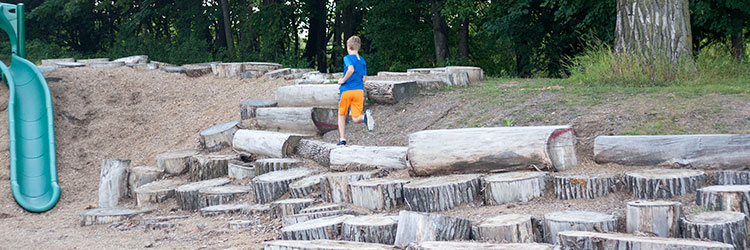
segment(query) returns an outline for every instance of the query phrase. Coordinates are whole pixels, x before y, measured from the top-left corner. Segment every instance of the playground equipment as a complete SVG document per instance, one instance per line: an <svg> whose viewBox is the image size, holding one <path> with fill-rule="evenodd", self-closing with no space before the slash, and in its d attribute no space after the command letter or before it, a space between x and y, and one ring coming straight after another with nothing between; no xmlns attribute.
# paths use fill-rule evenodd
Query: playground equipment
<svg viewBox="0 0 750 250"><path fill-rule="evenodd" d="M0 68L5 83L9 88L8 113L9 117L10 173L11 188L15 199L21 207L31 212L44 212L54 207L58 200L61 192L57 180L52 103L49 89L45 79L37 67L31 62L25 59L24 14L24 5L0 3L0 26L9 36L12 48L12 59L10 68L0 61Z"/></svg>

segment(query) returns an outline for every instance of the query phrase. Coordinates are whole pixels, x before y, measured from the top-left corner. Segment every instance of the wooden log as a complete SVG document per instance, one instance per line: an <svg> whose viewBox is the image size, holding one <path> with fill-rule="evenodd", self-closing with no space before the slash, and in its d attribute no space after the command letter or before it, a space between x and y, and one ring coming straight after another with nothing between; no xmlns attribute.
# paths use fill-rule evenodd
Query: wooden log
<svg viewBox="0 0 750 250"><path fill-rule="evenodd" d="M394 245L400 247L404 247L413 242L432 241L444 241L469 240L471 229L471 221L467 219L436 214L407 211L402 210L399 214L397 233L395 240Z"/></svg>
<svg viewBox="0 0 750 250"><path fill-rule="evenodd" d="M275 240L273 241L267 241L263 243L265 250L345 250L349 249L368 250L395 250L393 246L371 243L357 242L345 241L323 240L304 241L300 240Z"/></svg>
<svg viewBox="0 0 750 250"><path fill-rule="evenodd" d="M134 198L134 190L143 185L150 183L159 179L164 175L164 170L157 167L149 166L138 166L134 167L127 168L128 174L128 185L129 195Z"/></svg>
<svg viewBox="0 0 750 250"><path fill-rule="evenodd" d="M413 181L403 186L404 198L407 210L425 212L432 212L448 210L463 204L473 202L480 199L480 175L476 174L469 174L465 175L452 175L426 178L421 180Z"/></svg>
<svg viewBox="0 0 750 250"><path fill-rule="evenodd" d="M240 153L267 156L267 157L282 158L290 156L293 153L301 138L300 136L296 135L274 132L242 129L236 132L232 143L234 150Z"/></svg>
<svg viewBox="0 0 750 250"><path fill-rule="evenodd" d="M350 183L350 187L353 204L367 208L371 210L391 210L398 206L403 205L404 201L403 190L403 185L410 182L407 180L384 178L372 178Z"/></svg>
<svg viewBox="0 0 750 250"><path fill-rule="evenodd" d="M320 198L321 195L320 190L320 184L327 174L328 173L322 173L306 177L291 183L289 186L290 197L295 198L303 198L309 196L313 198Z"/></svg>
<svg viewBox="0 0 750 250"><path fill-rule="evenodd" d="M721 242L733 245L737 249L747 249L747 227L745 218L745 214L739 212L723 211L718 211L714 212L707 212L688 215L682 219L683 238L696 239L710 241Z"/></svg>
<svg viewBox="0 0 750 250"><path fill-rule="evenodd" d="M288 192L290 183L315 173L315 171L307 168L295 168L286 170L276 171L257 176L253 180L253 184L256 202L262 204L271 202L279 198Z"/></svg>
<svg viewBox="0 0 750 250"><path fill-rule="evenodd" d="M185 69L185 74L189 77L200 77L212 73L212 67L209 65L182 65Z"/></svg>
<svg viewBox="0 0 750 250"><path fill-rule="evenodd" d="M303 139L299 141L299 144L295 151L295 154L303 158L312 160L324 167L330 167L330 153L333 149L337 148L335 144L314 140Z"/></svg>
<svg viewBox="0 0 750 250"><path fill-rule="evenodd" d="M471 84L480 83L483 79L484 81L484 73L482 69L478 67L460 66L449 66L445 67L446 74L447 73L467 72L469 83Z"/></svg>
<svg viewBox="0 0 750 250"><path fill-rule="evenodd" d="M75 68L82 67L86 66L86 65L82 63L72 62L58 62L54 64L59 68Z"/></svg>
<svg viewBox="0 0 750 250"><path fill-rule="evenodd" d="M717 171L712 174L713 184L718 185L746 185L750 184L750 171L725 170L721 171Z"/></svg>
<svg viewBox="0 0 750 250"><path fill-rule="evenodd" d="M259 127L265 130L280 131L314 135L322 135L329 131L337 129L338 109L332 108L297 107L272 107L268 108L260 108L256 109L256 120Z"/></svg>
<svg viewBox="0 0 750 250"><path fill-rule="evenodd" d="M133 55L135 56L131 56L115 59L114 62L122 62L126 64L130 64L147 63L148 61L148 56L146 55Z"/></svg>
<svg viewBox="0 0 750 250"><path fill-rule="evenodd" d="M339 86L335 84L301 84L279 87L275 92L275 99L277 102L279 107L338 107L338 100Z"/></svg>
<svg viewBox="0 0 750 250"><path fill-rule="evenodd" d="M299 166L301 162L299 160L288 158L267 158L265 159L261 159L257 160L253 163L255 167L255 175L258 176L271 172L275 171L286 170L295 168Z"/></svg>
<svg viewBox="0 0 750 250"><path fill-rule="evenodd" d="M303 213L291 215L282 218L282 225L285 226L296 224L316 219L332 217L350 214L354 213L350 210L333 210L329 211L324 211L309 213Z"/></svg>
<svg viewBox="0 0 750 250"><path fill-rule="evenodd" d="M184 182L180 180L162 180L149 183L139 187L134 191L135 195L136 205L139 207L144 207L149 206L166 201L167 199L175 196L175 188L179 186L184 184Z"/></svg>
<svg viewBox="0 0 750 250"><path fill-rule="evenodd" d="M677 249L694 250L728 250L735 248L731 245L718 242L702 241L672 238L647 237L639 236L634 236L629 234L613 233L606 233L579 231L566 231L558 233L560 250L603 250L620 249L633 250L637 249L662 250L673 250Z"/></svg>
<svg viewBox="0 0 750 250"><path fill-rule="evenodd" d="M329 239L334 240L340 238L342 223L346 220L355 217L350 215L343 215L341 216L320 218L283 227L281 230L281 235L283 240L306 240Z"/></svg>
<svg viewBox="0 0 750 250"><path fill-rule="evenodd" d="M122 67L126 65L122 62L90 62L92 63L88 63L87 65L92 68L101 68L99 69L108 68L113 68Z"/></svg>
<svg viewBox="0 0 750 250"><path fill-rule="evenodd" d="M672 201L632 201L627 203L626 216L626 231L629 233L637 233L660 237L680 237L681 233L680 228L680 219L682 214L681 209L681 203Z"/></svg>
<svg viewBox="0 0 750 250"><path fill-rule="evenodd" d="M190 178L194 181L207 180L217 178L224 177L228 175L228 165L229 161L239 159L238 155L193 155L190 172Z"/></svg>
<svg viewBox="0 0 750 250"><path fill-rule="evenodd" d="M242 72L243 72L243 68L244 64L242 63L220 63L211 65L212 71L217 77L229 78L232 77L239 77Z"/></svg>
<svg viewBox="0 0 750 250"><path fill-rule="evenodd" d="M382 215L369 215L350 218L344 221L342 225L342 238L349 241L364 242L377 243L390 245L394 244L398 225L397 221L389 217Z"/></svg>
<svg viewBox="0 0 750 250"><path fill-rule="evenodd" d="M501 244L477 242L461 242L439 241L426 241L424 242L414 242L408 245L405 249L408 250L445 250L449 249L462 250L521 250L519 249L528 250L551 250L555 249L554 246L548 244L532 243L507 243Z"/></svg>
<svg viewBox="0 0 750 250"><path fill-rule="evenodd" d="M254 177L256 172L254 164L250 162L246 162L239 160L230 160L228 163L228 177L238 180L246 179L250 179Z"/></svg>
<svg viewBox="0 0 750 250"><path fill-rule="evenodd" d="M42 66L54 66L59 62L75 62L75 59L73 58L60 58L58 59L43 59L41 60Z"/></svg>
<svg viewBox="0 0 750 250"><path fill-rule="evenodd" d="M418 95L419 91L419 87L415 81L385 81L371 80L365 82L364 86L368 99L372 100L380 104L395 104L403 101Z"/></svg>
<svg viewBox="0 0 750 250"><path fill-rule="evenodd" d="M535 241L534 227L533 227L530 215L512 214L505 214L493 217L492 217L482 221L473 228L474 233L472 234L475 240L482 241L489 241L503 243L530 243Z"/></svg>
<svg viewBox="0 0 750 250"><path fill-rule="evenodd" d="M306 68L292 68L290 74L284 76L284 79L287 80L294 80L300 78L301 78L306 74L314 72L318 72L319 74L319 71L315 71L314 69Z"/></svg>
<svg viewBox="0 0 750 250"><path fill-rule="evenodd" d="M190 183L177 187L175 191L177 202L179 206L182 210L189 211L193 211L198 210L201 206L201 201L199 191L200 189L208 187L221 186L230 183L230 180L227 178L217 178L213 179Z"/></svg>
<svg viewBox="0 0 750 250"><path fill-rule="evenodd" d="M276 100L257 100L253 99L251 100L245 100L240 103L240 115L242 120L244 120L256 117L256 112L257 108L276 107L277 105Z"/></svg>
<svg viewBox="0 0 750 250"><path fill-rule="evenodd" d="M489 205L496 205L520 201L527 202L532 199L543 195L546 188L546 172L510 172L491 175L483 178L482 179L485 203Z"/></svg>
<svg viewBox="0 0 750 250"><path fill-rule="evenodd" d="M331 150L330 155L330 169L341 171L352 170L381 169L402 169L406 168L407 163L406 156L408 147L390 147L368 146L348 146L346 147L338 147Z"/></svg>
<svg viewBox="0 0 750 250"><path fill-rule="evenodd" d="M231 147L233 138L238 128L237 126L239 122L237 121L230 122L219 124L206 129L200 132L200 141L201 147L205 150L209 152L215 152L220 150L226 147Z"/></svg>
<svg viewBox="0 0 750 250"><path fill-rule="evenodd" d="M261 62L243 62L243 71L247 72L248 71L271 71L276 70L282 67L282 65L277 63Z"/></svg>
<svg viewBox="0 0 750 250"><path fill-rule="evenodd" d="M299 211L312 205L315 201L314 199L302 198L297 199L288 199L275 201L271 203L272 214L274 218L280 218L297 214Z"/></svg>
<svg viewBox="0 0 750 250"><path fill-rule="evenodd" d="M750 154L740 154L736 153L750 151L750 134L727 134L725 135L670 135L648 136L599 136L594 141L594 158L597 163L615 163L626 165L651 166L655 165L686 166L698 168L738 168L750 165Z"/></svg>
<svg viewBox="0 0 750 250"><path fill-rule="evenodd" d="M576 138L572 126L546 126L544 127L509 127L487 128L474 128L420 131L409 135L408 159L414 172L418 175L431 175L441 173L459 173L505 171L511 170L547 168L562 171L577 164L575 150Z"/></svg>
<svg viewBox="0 0 750 250"><path fill-rule="evenodd" d="M349 172L331 173L327 174L321 182L321 192L325 201L328 202L338 203L343 202L348 203L352 203L351 193L349 184L357 181L377 177L378 171L367 171L365 172Z"/></svg>
<svg viewBox="0 0 750 250"><path fill-rule="evenodd" d="M703 171L686 169L643 169L627 172L625 175L625 184L628 190L636 197L643 199L651 199L670 198L675 196L679 196L694 192L706 183L707 179L706 175Z"/></svg>
<svg viewBox="0 0 750 250"><path fill-rule="evenodd" d="M584 231L607 232L617 232L617 218L613 215L587 211L564 211L562 212L554 212L545 214L543 223L544 225L545 242L553 244L558 244L558 240L557 233L565 231Z"/></svg>
<svg viewBox="0 0 750 250"><path fill-rule="evenodd" d="M156 159L157 167L165 170L167 174L174 175L178 175L183 173L190 169L191 161L192 157L200 152L190 149L184 149L182 150L178 150L170 151L157 155Z"/></svg>
<svg viewBox="0 0 750 250"><path fill-rule="evenodd" d="M158 68L162 71L169 73L185 73L186 71L187 70L183 67L179 66L161 66Z"/></svg>
<svg viewBox="0 0 750 250"><path fill-rule="evenodd" d="M141 63L137 64L125 65L127 66L134 69L141 70L158 70L161 65L157 63Z"/></svg>
<svg viewBox="0 0 750 250"><path fill-rule="evenodd" d="M205 217L209 217L223 215L241 214L246 213L251 206L250 204L222 204L218 205L207 206L199 209L201 216Z"/></svg>
<svg viewBox="0 0 750 250"><path fill-rule="evenodd" d="M131 160L121 159L117 159L113 160L103 160L100 172L100 180L98 196L99 196L99 208L106 208L117 207L119 201L125 198L128 194L128 175L127 170Z"/></svg>
<svg viewBox="0 0 750 250"><path fill-rule="evenodd" d="M290 68L283 68L271 71L270 71L264 75L267 79L272 80L278 79L283 77L292 73L292 69Z"/></svg>
<svg viewBox="0 0 750 250"><path fill-rule="evenodd" d="M239 199L239 197L243 196L252 192L252 186L228 185L218 186L201 188L199 191L201 202L201 207L204 207L218 205L227 204Z"/></svg>
<svg viewBox="0 0 750 250"><path fill-rule="evenodd" d="M253 225L254 223L254 221L248 220L232 220L227 222L227 228L235 230L247 228Z"/></svg>
<svg viewBox="0 0 750 250"><path fill-rule="evenodd" d="M300 214L314 213L326 211L335 211L344 210L348 209L348 206L344 204L338 203L325 203L313 206L300 210Z"/></svg>
<svg viewBox="0 0 750 250"><path fill-rule="evenodd" d="M79 215L79 222L80 226L87 226L101 224L107 224L115 222L127 220L134 217L147 213L151 212L153 210L146 210L130 209L122 207L113 207L111 208L99 208L89 209L82 211Z"/></svg>
<svg viewBox="0 0 750 250"><path fill-rule="evenodd" d="M573 199L590 199L607 196L611 193L622 189L623 183L622 185L621 176L612 174L584 175L570 175L565 174L561 175L555 175L553 178L554 191L555 195L558 199L568 200Z"/></svg>

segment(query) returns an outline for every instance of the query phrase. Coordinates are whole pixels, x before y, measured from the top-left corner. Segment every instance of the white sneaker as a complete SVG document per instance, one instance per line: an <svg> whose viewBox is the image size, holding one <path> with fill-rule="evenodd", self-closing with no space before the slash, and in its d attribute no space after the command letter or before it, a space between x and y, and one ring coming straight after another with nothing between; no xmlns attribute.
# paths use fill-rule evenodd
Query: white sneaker
<svg viewBox="0 0 750 250"><path fill-rule="evenodd" d="M375 123L371 110L367 109L365 113L364 121L369 131L372 132L374 129Z"/></svg>

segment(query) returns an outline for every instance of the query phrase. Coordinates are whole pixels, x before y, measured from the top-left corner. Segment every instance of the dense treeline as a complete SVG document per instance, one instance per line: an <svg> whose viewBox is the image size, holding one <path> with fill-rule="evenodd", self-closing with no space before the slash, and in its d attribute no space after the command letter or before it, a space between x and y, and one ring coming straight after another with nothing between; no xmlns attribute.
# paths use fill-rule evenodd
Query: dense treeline
<svg viewBox="0 0 750 250"><path fill-rule="evenodd" d="M313 67L323 71L337 72L342 70L341 56L346 53L342 46L347 37L356 34L362 36L364 54L371 72L443 65L479 65L493 75L538 76L563 76L567 74L565 66L570 59L595 45L613 45L616 10L616 0L508 0L500 1L478 0L157 0L28 0L23 2L27 7L27 25L28 53L31 59L64 56L90 57L101 56L113 57L146 53L151 59L179 64L210 61L275 61L294 67ZM694 53L713 44L724 44L738 60L746 57L744 45L750 32L750 0L690 0Z"/></svg>

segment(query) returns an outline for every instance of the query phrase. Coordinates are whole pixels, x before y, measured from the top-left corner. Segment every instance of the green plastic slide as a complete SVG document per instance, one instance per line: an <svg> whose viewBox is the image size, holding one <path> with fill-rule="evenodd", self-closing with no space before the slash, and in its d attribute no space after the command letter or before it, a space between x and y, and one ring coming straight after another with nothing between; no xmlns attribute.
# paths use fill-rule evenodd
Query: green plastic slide
<svg viewBox="0 0 750 250"><path fill-rule="evenodd" d="M49 89L45 79L37 67L32 63L24 58L24 33L23 4L16 5L0 3L0 27L7 32L11 42L13 55L10 68L0 61L0 68L5 83L9 88L8 114L9 118L10 168L10 174L11 188L14 196L19 205L30 212L43 212L52 209L59 199L61 193L57 180L52 103Z"/></svg>

